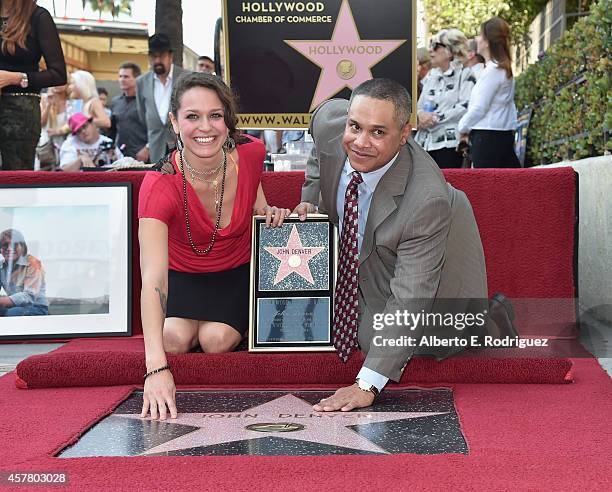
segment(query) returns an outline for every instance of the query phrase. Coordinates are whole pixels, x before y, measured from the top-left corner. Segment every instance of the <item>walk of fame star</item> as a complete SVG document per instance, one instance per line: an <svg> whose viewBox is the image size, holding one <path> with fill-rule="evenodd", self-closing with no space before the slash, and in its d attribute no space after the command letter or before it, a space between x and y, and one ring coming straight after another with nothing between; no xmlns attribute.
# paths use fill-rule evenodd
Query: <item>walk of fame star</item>
<svg viewBox="0 0 612 492"><path fill-rule="evenodd" d="M324 247L303 246L296 225L292 224L288 242L286 246L263 247L265 250L276 258L281 261L274 280L275 286L292 273L296 273L312 285L314 282L309 265L309 261L324 250Z"/></svg>
<svg viewBox="0 0 612 492"><path fill-rule="evenodd" d="M146 455L165 453L169 454L189 448L202 447L247 440L251 441L270 437L318 443L327 445L380 454L390 453L359 433L360 427L376 423L419 418L445 414L449 412L369 412L365 409L348 412L336 412L318 413L313 411L311 404L291 394L287 394L238 413L227 414L217 413L180 413L177 419L170 420L169 423L195 427L199 429L148 449L141 454ZM139 414L115 414L117 417L140 420ZM352 429L347 426L357 427Z"/></svg>
<svg viewBox="0 0 612 492"><path fill-rule="evenodd" d="M283 40L290 46L321 68L321 72L310 108L311 111L324 101L333 96L346 87L353 89L363 82L373 78L371 68L408 40L362 40L357 29L353 15L347 0L343 0L333 32L331 40Z"/></svg>

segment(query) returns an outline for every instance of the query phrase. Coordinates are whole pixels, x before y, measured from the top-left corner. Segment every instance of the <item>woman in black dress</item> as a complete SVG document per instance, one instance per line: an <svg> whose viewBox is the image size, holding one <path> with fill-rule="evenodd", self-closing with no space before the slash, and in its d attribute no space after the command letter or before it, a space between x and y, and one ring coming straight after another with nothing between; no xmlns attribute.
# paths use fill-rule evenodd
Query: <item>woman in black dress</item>
<svg viewBox="0 0 612 492"><path fill-rule="evenodd" d="M0 4L0 89L1 93L0 108L0 152L3 170L33 170L35 150L41 131L40 98L40 89L47 87L66 84L66 67L59 37L55 24L49 12L36 4L35 0L2 0ZM47 69L40 72L39 63L43 56Z"/></svg>

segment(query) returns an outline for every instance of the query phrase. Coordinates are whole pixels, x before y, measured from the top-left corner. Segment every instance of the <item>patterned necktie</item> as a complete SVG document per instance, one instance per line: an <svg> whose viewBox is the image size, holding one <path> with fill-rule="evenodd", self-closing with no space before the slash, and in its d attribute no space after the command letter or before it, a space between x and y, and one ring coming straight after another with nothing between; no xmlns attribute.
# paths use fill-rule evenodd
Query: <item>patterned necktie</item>
<svg viewBox="0 0 612 492"><path fill-rule="evenodd" d="M334 304L334 319L333 342L340 358L346 362L353 347L357 347L358 295L358 185L364 181L359 172L353 172L351 181L347 187L345 195L341 240L338 264L338 272Z"/></svg>

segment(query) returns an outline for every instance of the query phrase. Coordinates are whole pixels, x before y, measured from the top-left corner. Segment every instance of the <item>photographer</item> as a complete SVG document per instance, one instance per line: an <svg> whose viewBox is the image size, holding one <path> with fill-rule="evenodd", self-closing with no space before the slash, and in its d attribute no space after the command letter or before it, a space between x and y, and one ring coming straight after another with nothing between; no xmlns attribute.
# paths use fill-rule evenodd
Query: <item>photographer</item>
<svg viewBox="0 0 612 492"><path fill-rule="evenodd" d="M60 167L63 171L72 172L78 171L82 168L93 168L108 165L117 160L123 158L122 152L113 146L112 140L105 136L101 135L98 129L92 122L92 118L87 118L83 113L75 113L69 120L68 124L71 130L71 134L62 145L60 149Z"/></svg>

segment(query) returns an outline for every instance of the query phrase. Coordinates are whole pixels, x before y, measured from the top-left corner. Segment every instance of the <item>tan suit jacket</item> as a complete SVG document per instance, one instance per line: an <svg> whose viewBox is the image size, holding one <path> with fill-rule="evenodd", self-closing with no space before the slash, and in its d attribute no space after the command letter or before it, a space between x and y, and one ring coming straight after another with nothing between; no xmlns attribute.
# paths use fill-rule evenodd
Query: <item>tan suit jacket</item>
<svg viewBox="0 0 612 492"><path fill-rule="evenodd" d="M380 180L372 197L359 258L359 294L360 321L358 335L360 348L367 353L365 366L398 382L407 362L413 354L429 354L442 358L460 351L457 347L437 348L380 346L381 338L374 344L375 336L391 339L427 334L427 328L419 327L412 329L401 322L376 330L373 326L373 315L409 311L414 313L447 311L480 312L486 309L487 286L484 256L479 233L470 203L464 193L449 185L433 159L410 138L400 151L397 159ZM347 156L342 147L342 139L347 117L348 101L336 99L324 103L313 115L311 126L315 147L308 162L301 200L317 205L337 225L339 220L336 205L336 200L340 178ZM469 331L450 327L447 335L467 336ZM444 336L436 327L436 334ZM454 299L450 304L444 299Z"/></svg>

